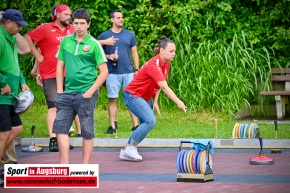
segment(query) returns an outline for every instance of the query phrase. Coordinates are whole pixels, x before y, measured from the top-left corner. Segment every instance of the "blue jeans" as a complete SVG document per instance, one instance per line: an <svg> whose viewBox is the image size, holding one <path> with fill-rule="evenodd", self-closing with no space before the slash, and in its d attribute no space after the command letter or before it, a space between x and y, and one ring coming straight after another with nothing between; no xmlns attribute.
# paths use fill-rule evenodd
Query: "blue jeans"
<svg viewBox="0 0 290 193"><path fill-rule="evenodd" d="M142 98L140 97L136 97L132 96L129 92L124 91L123 95L125 103L125 104L133 114L139 118L140 122L140 124L137 129L133 132L128 141L128 144L132 143L136 146L143 140L156 124L156 118L153 111L153 107L152 100L148 101L148 102Z"/></svg>
<svg viewBox="0 0 290 193"><path fill-rule="evenodd" d="M53 124L53 133L60 134L68 134L73 121L78 114L80 122L82 138L87 139L91 139L95 137L94 111L95 109L96 103L98 96L98 91L96 91L91 98L84 98L82 93L60 93L56 94L55 103L57 110L56 116L55 120Z"/></svg>

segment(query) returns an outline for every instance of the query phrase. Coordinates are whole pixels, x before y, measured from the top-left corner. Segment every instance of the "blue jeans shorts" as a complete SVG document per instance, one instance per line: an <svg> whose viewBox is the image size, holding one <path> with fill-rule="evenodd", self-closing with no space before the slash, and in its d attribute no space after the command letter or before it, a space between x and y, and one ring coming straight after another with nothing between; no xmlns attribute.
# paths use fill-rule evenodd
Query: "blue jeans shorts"
<svg viewBox="0 0 290 193"><path fill-rule="evenodd" d="M78 114L79 118L81 127L81 134L84 139L91 139L95 137L94 111L96 106L96 104L98 97L98 91L96 91L91 98L84 98L82 93L59 93L56 95L55 102L57 110L56 116L55 120L53 124L53 133L60 134L68 134L73 121Z"/></svg>
<svg viewBox="0 0 290 193"><path fill-rule="evenodd" d="M134 76L134 73L129 73L127 74L109 74L108 78L106 80L106 87L108 94L108 98L118 98L119 96L119 92L122 85L122 89L124 90L127 85L131 82Z"/></svg>

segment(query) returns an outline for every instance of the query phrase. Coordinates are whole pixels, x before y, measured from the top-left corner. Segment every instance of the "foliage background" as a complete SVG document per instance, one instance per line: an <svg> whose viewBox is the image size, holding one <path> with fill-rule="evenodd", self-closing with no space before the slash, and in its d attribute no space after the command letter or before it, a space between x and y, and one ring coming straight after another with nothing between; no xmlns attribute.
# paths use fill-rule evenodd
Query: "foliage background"
<svg viewBox="0 0 290 193"><path fill-rule="evenodd" d="M112 27L109 18L109 13L116 8L121 9L125 18L125 28L132 30L135 34L138 42L138 49L141 64L153 56L153 47L161 35L165 35L175 41L177 48L177 56L172 65L172 69L168 81L170 86L186 104L191 110L209 109L213 111L220 111L233 114L239 110L243 105L257 104L261 105L261 111L257 113L265 116L264 105L273 102L273 98L265 99L258 98L260 90L268 90L272 88L269 82L269 68L274 67L289 67L289 61L289 14L290 2L286 0L275 1L271 0L186 0L162 0L158 1L148 0L87 0L71 1L65 0L61 1L37 0L1 0L0 10L11 8L19 9L24 15L25 19L31 26L22 29L23 34L44 22L50 22L50 9L53 5L64 3L70 6L72 10L82 7L87 9L91 13L92 23L90 30L91 34L97 38L104 31ZM27 79L31 79L30 74L33 58L29 55L21 58L21 67ZM170 108L175 105L165 97L161 97L160 103L161 107ZM36 90L36 96L43 94ZM106 97L104 94L100 101L104 101ZM107 102L98 104L105 107ZM44 100L38 101L41 105Z"/></svg>

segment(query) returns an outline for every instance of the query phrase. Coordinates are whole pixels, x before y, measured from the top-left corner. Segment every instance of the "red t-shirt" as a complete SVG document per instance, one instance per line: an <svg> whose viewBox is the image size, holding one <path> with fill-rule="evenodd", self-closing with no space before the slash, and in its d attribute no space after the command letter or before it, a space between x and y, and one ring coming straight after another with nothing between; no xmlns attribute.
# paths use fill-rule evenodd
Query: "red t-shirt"
<svg viewBox="0 0 290 193"><path fill-rule="evenodd" d="M43 79L54 78L56 77L56 70L57 60L56 55L58 51L60 44L61 41L63 37L74 33L74 29L72 25L68 25L64 31L63 31L53 22L49 23L46 23L39 26L33 30L29 32L28 33L28 34L31 38L37 44L40 49L41 52L44 57L44 61L43 62L39 64L39 68L40 74L41 75Z"/></svg>
<svg viewBox="0 0 290 193"><path fill-rule="evenodd" d="M148 101L153 98L153 97L160 88L157 83L161 81L165 81L168 75L168 74L170 67L170 63L168 62L167 61L164 65L159 55L157 55L151 59L143 65L134 78L125 89L125 91L129 92L131 94L135 97L141 97Z"/></svg>

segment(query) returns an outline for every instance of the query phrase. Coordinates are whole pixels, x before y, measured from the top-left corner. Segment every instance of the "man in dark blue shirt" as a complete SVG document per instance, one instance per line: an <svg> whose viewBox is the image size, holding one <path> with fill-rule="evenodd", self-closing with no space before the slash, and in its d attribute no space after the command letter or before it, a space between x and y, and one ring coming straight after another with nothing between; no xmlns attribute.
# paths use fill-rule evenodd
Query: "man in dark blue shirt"
<svg viewBox="0 0 290 193"><path fill-rule="evenodd" d="M106 132L107 134L111 134L116 132L115 119L116 121L117 111L116 102L118 97L121 86L123 90L130 83L134 76L134 74L138 72L139 68L139 58L138 56L136 39L132 31L122 28L124 23L123 15L120 10L115 10L109 14L113 25L112 28L104 32L100 36L100 40L104 40L108 38L113 37L118 39L115 44L111 46L105 44L103 47L108 61L107 64L109 72L109 75L106 81L106 86L108 94L109 101L108 105L108 109L110 121L110 126ZM138 127L138 121L136 116L129 111L132 119L133 131ZM134 69L133 67L131 57L131 52L134 65Z"/></svg>

